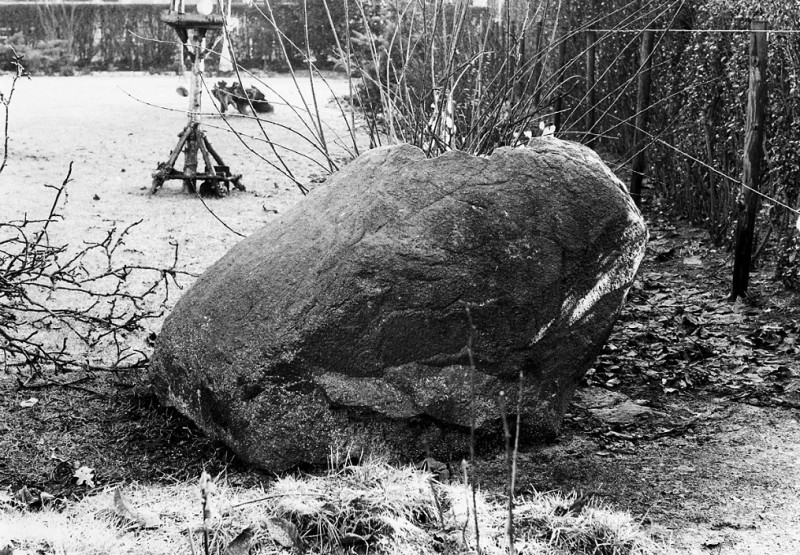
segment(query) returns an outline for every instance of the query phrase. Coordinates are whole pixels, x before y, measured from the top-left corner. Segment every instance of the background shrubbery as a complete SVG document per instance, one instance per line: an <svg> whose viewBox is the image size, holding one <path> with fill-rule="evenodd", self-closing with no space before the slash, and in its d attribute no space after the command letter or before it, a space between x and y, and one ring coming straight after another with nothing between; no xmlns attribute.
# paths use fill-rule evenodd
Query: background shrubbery
<svg viewBox="0 0 800 555"><path fill-rule="evenodd" d="M788 0L772 0L756 3L739 0L707 0L686 13L693 29L709 31L674 37L658 55L663 60L671 58L680 62L673 67L668 65L657 72L656 100L666 98L672 88L676 95L657 110L657 130L666 130L661 138L672 147L657 142L651 149L652 169L657 191L675 210L707 228L717 244L727 245L733 231L731 225L739 184L721 174L740 180L742 172L742 154L748 82L748 33L726 33L713 30L747 29L754 18L766 20L769 29L800 29L800 13L795 2ZM768 176L761 189L765 195L796 208L800 176L800 129L796 124L800 115L798 80L800 53L800 35L774 33L769 36L769 71L766 77L769 94L767 141ZM772 202L764 202L757 225L757 247L775 251L777 255L776 275L790 286L798 286L798 265L794 263L798 250L797 235L793 226L796 215ZM693 156L695 160L678 152L675 148Z"/></svg>
<svg viewBox="0 0 800 555"><path fill-rule="evenodd" d="M645 202L661 201L665 208L706 227L717 245L729 245L741 172L748 69L749 21L763 18L771 29L800 29L800 14L794 0L702 0L698 2L628 2L620 0L537 2L507 0L505 12L468 7L466 2L362 0L282 0L233 6L241 25L232 37L239 64L246 68L284 70L313 61L317 69L334 67L351 72L357 82L357 100L366 108L374 145L387 137L416 144L434 155L450 147L482 154L502 145L515 144L539 133L539 123L558 123L557 137L585 142L594 137L594 145L624 165L635 153L636 79L642 29L670 29L656 34L648 156L650 163ZM177 64L174 31L159 20L163 6L18 4L0 6L3 30L32 73L68 74L82 70L173 70ZM794 208L800 181L800 144L798 78L800 71L800 34L771 34L769 44L768 182L761 189L768 196ZM775 252L777 276L790 286L800 285L799 248L791 211L771 202L763 205L757 225L757 254ZM595 30L596 87L589 91L585 74L588 29ZM595 128L587 134L586 116L591 109L599 117ZM207 70L215 71L219 57L209 56Z"/></svg>
<svg viewBox="0 0 800 555"><path fill-rule="evenodd" d="M800 89L800 33L800 13L794 0L769 0L757 3L741 0L707 0L691 3L597 1L589 2L531 3L509 0L509 9L497 17L489 10L463 9L463 4L442 2L386 4L381 14L382 25L371 28L376 36L356 41L356 54L363 77L362 98L369 106L379 103L371 123L388 135L416 144L433 155L451 148L482 154L499 146L523 142L527 136L539 134L538 124L559 121L557 137L587 142L595 138L594 146L623 169L637 151L634 134L641 37L644 29L657 29L653 54L653 79L647 145L649 164L645 203L659 202L663 208L706 228L717 245L730 246L740 188L748 82L748 50L751 20L763 19L770 30L768 84L770 98L766 147L768 172L760 190L765 196L756 225L756 260L770 253L777 277L790 287L800 286L800 249L794 224L798 215L781 204L796 209L800 179ZM587 36L594 36L596 68L594 91L586 85ZM591 109L598 117L594 130L587 134L587 116Z"/></svg>
<svg viewBox="0 0 800 555"><path fill-rule="evenodd" d="M78 5L25 3L0 5L0 26L7 37L4 41L25 56L26 66L32 74L67 74L80 70L115 70L160 71L174 70L176 66L177 39L174 31L159 19L166 5L134 5L92 4ZM240 19L240 29L233 35L238 61L245 68L286 70L285 63L273 26L266 18L271 12L279 29L298 49L288 49L293 64L300 64L304 58L305 37L303 8L295 2L278 1L270 3L272 10L262 3L256 9L234 4L232 14ZM333 64L331 57L335 44L327 11L322 1L310 1L308 5L309 33L309 46L318 63L323 66ZM343 2L331 2L330 13L335 25L343 25ZM207 62L208 69L215 70L219 59L211 55ZM0 64L5 67L10 61L10 54L0 53ZM209 34L209 44L213 44L216 35Z"/></svg>

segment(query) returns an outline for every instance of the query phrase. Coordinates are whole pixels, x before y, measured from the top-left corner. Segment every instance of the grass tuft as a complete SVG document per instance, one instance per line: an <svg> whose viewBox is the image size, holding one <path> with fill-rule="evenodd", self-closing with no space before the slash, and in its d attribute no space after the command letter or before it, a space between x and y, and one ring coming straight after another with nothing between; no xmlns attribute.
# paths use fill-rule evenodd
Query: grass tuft
<svg viewBox="0 0 800 555"><path fill-rule="evenodd" d="M368 461L358 465L347 465L318 476L289 476L278 479L268 489L228 487L221 479L205 502L214 504L215 518L205 520L209 531L208 554L238 553L267 554L303 551L307 553L360 552L392 554L466 553L475 550L475 505L483 555L509 553L506 527L508 504L504 498L491 499L478 490L474 506L471 489L460 483L443 484L432 480L432 474L409 467L395 468L382 461ZM13 549L61 553L170 554L207 553L203 545L204 522L200 489L196 482L161 486L129 485L122 488L127 518L121 518L115 488L70 504L60 512L49 508L35 513L0 507L0 551L10 545ZM516 553L580 553L604 555L652 555L669 552L663 543L656 540L630 515L576 495L535 492L515 499ZM146 527L129 515L152 515Z"/></svg>

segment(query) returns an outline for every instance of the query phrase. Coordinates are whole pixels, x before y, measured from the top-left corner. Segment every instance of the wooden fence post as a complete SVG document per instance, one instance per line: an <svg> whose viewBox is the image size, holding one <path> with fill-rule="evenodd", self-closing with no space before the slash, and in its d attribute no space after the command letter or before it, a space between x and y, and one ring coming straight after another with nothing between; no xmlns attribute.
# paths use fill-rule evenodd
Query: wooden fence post
<svg viewBox="0 0 800 555"><path fill-rule="evenodd" d="M652 52L654 40L654 32L648 29L644 31L641 42L636 111L634 135L634 146L636 150L632 163L632 169L630 181L630 194L637 206L641 206L641 194L643 178L646 164L646 148L648 119L650 104L652 57Z"/></svg>
<svg viewBox="0 0 800 555"><path fill-rule="evenodd" d="M585 125L586 129L587 145L591 148L595 147L597 140L595 129L596 125L596 108L595 71L596 49L596 32L592 30L587 30L585 34L586 46L586 73L585 77L586 85L586 96L589 106L586 115L586 120Z"/></svg>
<svg viewBox="0 0 800 555"><path fill-rule="evenodd" d="M765 171L764 148L766 105L768 100L766 79L767 67L767 34L765 21L752 21L749 51L749 82L744 149L743 176L740 193L737 200L738 214L735 236L734 265L731 296L729 300L735 301L737 297L747 297L747 293L753 245L754 226L759 200L757 193Z"/></svg>

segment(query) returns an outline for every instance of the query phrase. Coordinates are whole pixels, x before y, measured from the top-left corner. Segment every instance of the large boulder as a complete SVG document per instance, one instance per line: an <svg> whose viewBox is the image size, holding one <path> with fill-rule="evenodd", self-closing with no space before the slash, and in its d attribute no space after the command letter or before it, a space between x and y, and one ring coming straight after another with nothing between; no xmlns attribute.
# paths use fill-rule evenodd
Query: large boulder
<svg viewBox="0 0 800 555"><path fill-rule="evenodd" d="M519 386L522 382L521 433L526 440L553 437L578 383L606 341L643 256L647 233L641 216L623 186L594 152L580 145L550 138L533 141L529 148L502 148L487 158L453 152L428 160L418 148L405 145L373 149L348 165L281 218L246 239L210 268L177 304L159 336L151 368L150 380L162 402L175 407L251 464L274 472L301 463L324 463L331 451L376 452L409 459L425 453L444 457L468 450L471 422L481 438L502 438L498 396L505 391L509 413L516 413ZM468 346L471 342L475 367L471 367Z"/></svg>

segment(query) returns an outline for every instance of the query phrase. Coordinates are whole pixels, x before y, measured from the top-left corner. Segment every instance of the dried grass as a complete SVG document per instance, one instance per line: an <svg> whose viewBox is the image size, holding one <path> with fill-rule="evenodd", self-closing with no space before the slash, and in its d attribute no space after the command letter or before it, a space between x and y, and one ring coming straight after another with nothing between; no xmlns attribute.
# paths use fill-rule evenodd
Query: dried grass
<svg viewBox="0 0 800 555"><path fill-rule="evenodd" d="M443 484L433 481L430 474L410 467L395 468L379 460L356 465L347 465L321 476L289 476L279 479L268 490L233 488L219 482L211 502L216 511L210 531L210 553L221 554L241 531L250 530L249 554L288 553L302 546L306 553L361 552L400 554L468 553L476 549L471 489L463 484ZM113 488L70 505L63 511L24 512L6 507L0 511L0 550L10 544L17 549L50 553L135 553L166 554L203 553L201 537L202 521L200 493L196 484L181 483L169 486L129 485L122 489L127 506L135 513L155 517L158 527L145 528L115 511ZM575 553L648 555L669 552L663 543L653 539L631 516L592 501L581 510L563 514L576 500L576 495L535 493L515 499L516 553ZM491 555L508 552L506 529L507 503L502 499L490 499L480 490L476 495L482 554Z"/></svg>

